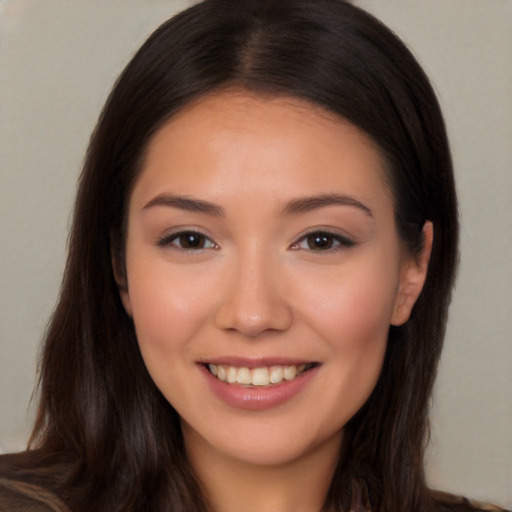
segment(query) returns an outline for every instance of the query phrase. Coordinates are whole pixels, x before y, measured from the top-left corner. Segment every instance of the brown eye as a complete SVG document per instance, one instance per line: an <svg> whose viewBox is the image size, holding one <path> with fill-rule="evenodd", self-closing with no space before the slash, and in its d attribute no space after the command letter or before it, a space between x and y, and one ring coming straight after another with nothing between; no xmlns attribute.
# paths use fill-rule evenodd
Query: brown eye
<svg viewBox="0 0 512 512"><path fill-rule="evenodd" d="M335 251L339 249L348 248L355 245L354 241L342 235L325 231L312 231L304 236L297 242L292 245L291 249L300 249L320 252Z"/></svg>
<svg viewBox="0 0 512 512"><path fill-rule="evenodd" d="M206 239L204 235L197 233L191 232L189 233L184 233L180 235L176 238L175 242L178 242L179 246L186 249L199 249L204 248Z"/></svg>
<svg viewBox="0 0 512 512"><path fill-rule="evenodd" d="M333 236L327 233L315 233L307 236L306 240L308 248L312 250L324 250L331 249L335 241Z"/></svg>
<svg viewBox="0 0 512 512"><path fill-rule="evenodd" d="M217 245L210 239L202 233L194 231L183 231L178 233L174 233L165 237L158 241L158 245L162 247L170 246L179 249L192 251L204 249L217 248Z"/></svg>

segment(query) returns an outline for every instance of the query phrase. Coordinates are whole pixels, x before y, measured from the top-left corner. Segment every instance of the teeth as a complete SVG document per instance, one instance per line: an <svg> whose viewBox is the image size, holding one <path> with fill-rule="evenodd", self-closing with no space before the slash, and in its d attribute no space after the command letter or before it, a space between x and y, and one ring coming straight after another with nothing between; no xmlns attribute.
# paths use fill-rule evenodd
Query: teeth
<svg viewBox="0 0 512 512"><path fill-rule="evenodd" d="M296 375L297 371L296 367L294 366L286 366L284 369L284 376L285 380L290 381L294 379Z"/></svg>
<svg viewBox="0 0 512 512"><path fill-rule="evenodd" d="M252 369L245 367L238 367L212 364L208 364L207 366L211 374L217 377L220 380L232 384L236 383L245 386L266 386L280 383L284 380L289 382L313 366L311 365L302 364L297 366L293 365L276 365L268 367L260 367Z"/></svg>
<svg viewBox="0 0 512 512"><path fill-rule="evenodd" d="M228 383L235 383L237 380L237 370L235 367L229 366L226 372L226 379Z"/></svg>
<svg viewBox="0 0 512 512"><path fill-rule="evenodd" d="M269 373L268 368L257 368L252 371L252 380L251 384L257 386L267 386L270 382L269 377Z"/></svg>
<svg viewBox="0 0 512 512"><path fill-rule="evenodd" d="M214 365L212 366L217 366L217 378L222 381L226 381L226 371L224 367L219 365Z"/></svg>
<svg viewBox="0 0 512 512"><path fill-rule="evenodd" d="M250 385L252 382L252 377L251 373L249 369L245 367L243 367L238 370L236 382L243 385Z"/></svg>
<svg viewBox="0 0 512 512"><path fill-rule="evenodd" d="M282 381L284 372L282 366L272 366L270 369L270 373L269 378L270 382L274 384Z"/></svg>

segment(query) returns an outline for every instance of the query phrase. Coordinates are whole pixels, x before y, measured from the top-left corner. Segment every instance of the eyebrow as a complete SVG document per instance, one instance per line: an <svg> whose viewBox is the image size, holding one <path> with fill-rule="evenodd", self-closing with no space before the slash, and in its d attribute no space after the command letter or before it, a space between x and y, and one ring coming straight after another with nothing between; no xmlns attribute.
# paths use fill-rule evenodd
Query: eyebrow
<svg viewBox="0 0 512 512"><path fill-rule="evenodd" d="M315 209L331 206L347 206L356 208L362 211L369 217L373 217L373 211L367 206L353 197L341 194L321 194L321 195L298 198L291 201L284 207L284 213L292 214L308 212Z"/></svg>
<svg viewBox="0 0 512 512"><path fill-rule="evenodd" d="M143 210L156 206L161 206L172 207L188 211L202 213L217 217L222 217L226 215L223 208L210 202L189 197L170 194L161 194L149 201L143 208Z"/></svg>
<svg viewBox="0 0 512 512"><path fill-rule="evenodd" d="M294 199L287 203L283 210L284 214L294 214L305 213L317 209L330 206L347 206L356 208L360 210L370 217L374 217L371 209L353 197L341 194L322 194L320 195L303 197ZM143 208L143 210L156 206L163 206L176 208L188 211L202 213L217 217L225 217L225 210L220 206L210 202L185 196L170 194L161 194L149 201Z"/></svg>

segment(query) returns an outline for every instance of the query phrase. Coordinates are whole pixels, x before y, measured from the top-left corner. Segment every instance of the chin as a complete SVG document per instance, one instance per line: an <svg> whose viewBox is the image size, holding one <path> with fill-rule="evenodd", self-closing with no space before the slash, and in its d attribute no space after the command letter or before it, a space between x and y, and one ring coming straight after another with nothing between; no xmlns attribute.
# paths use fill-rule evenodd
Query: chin
<svg viewBox="0 0 512 512"><path fill-rule="evenodd" d="M337 459L342 437L342 429L325 430L313 425L288 418L286 422L274 421L268 417L262 422L255 422L253 418L241 424L233 424L228 428L217 430L205 429L202 434L185 422L183 426L185 441L190 447L190 442L194 436L195 446L199 449L208 451L213 449L216 454L243 464L259 466L283 466L305 458L313 457L321 452L330 453Z"/></svg>

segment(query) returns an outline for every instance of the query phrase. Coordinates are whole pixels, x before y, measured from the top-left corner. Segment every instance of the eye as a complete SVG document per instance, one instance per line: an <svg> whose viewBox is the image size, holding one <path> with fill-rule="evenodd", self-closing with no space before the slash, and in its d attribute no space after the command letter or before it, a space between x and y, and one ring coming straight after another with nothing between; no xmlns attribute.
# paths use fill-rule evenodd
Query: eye
<svg viewBox="0 0 512 512"><path fill-rule="evenodd" d="M205 235L197 231L188 230L167 235L160 239L157 244L162 247L168 246L172 246L176 248L191 251L205 249L218 248L218 245Z"/></svg>
<svg viewBox="0 0 512 512"><path fill-rule="evenodd" d="M323 252L335 250L343 248L348 248L354 246L356 242L345 236L327 231L318 230L310 232L305 235L291 246L292 249L303 249Z"/></svg>

